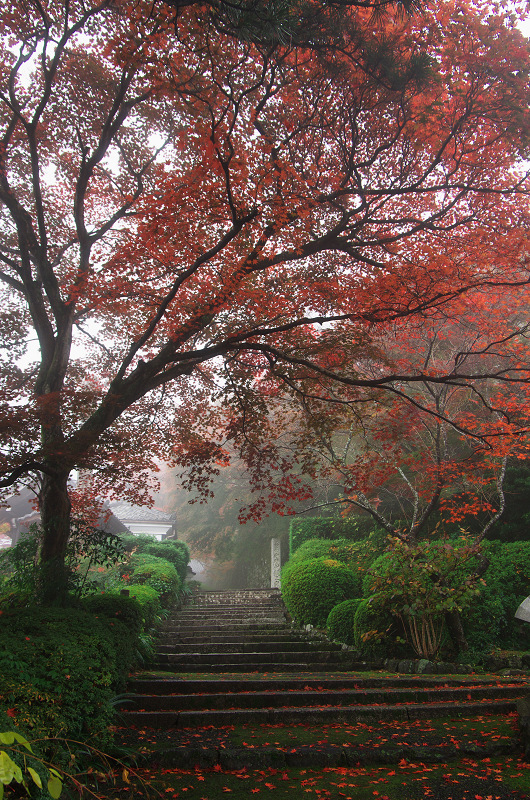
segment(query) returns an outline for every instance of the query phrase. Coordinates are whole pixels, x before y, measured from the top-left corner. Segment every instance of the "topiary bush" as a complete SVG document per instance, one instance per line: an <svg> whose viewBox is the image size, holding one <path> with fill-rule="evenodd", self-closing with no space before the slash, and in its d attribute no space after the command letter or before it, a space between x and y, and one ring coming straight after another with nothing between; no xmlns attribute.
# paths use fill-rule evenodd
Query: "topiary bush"
<svg viewBox="0 0 530 800"><path fill-rule="evenodd" d="M185 543L177 540L164 540L164 541L152 543L142 548L141 552L150 555L162 558L168 561L174 565L181 580L184 581L187 574L187 569L190 559L190 554L189 549Z"/></svg>
<svg viewBox="0 0 530 800"><path fill-rule="evenodd" d="M310 624L324 628L329 613L333 607L343 600L356 597L359 593L359 580L347 566L338 561L324 557L286 566L282 572L282 595L287 608L292 616L301 624Z"/></svg>
<svg viewBox="0 0 530 800"><path fill-rule="evenodd" d="M145 584L126 584L124 583L116 587L112 593L119 593L121 589L125 589L129 591L129 596L134 599L139 603L143 617L143 624L144 630L148 631L154 627L162 609L159 593L152 587Z"/></svg>
<svg viewBox="0 0 530 800"><path fill-rule="evenodd" d="M480 595L466 612L463 622L466 636L472 652L486 656L494 648L526 650L530 648L530 625L515 619L514 615L519 605L530 593L530 541L507 542L489 541L482 544L482 553L489 561L489 565L483 576L484 582Z"/></svg>
<svg viewBox="0 0 530 800"><path fill-rule="evenodd" d="M354 624L355 614L358 607L362 600L359 598L343 601L335 606L330 612L327 619L326 626L330 637L334 640L351 646L355 644Z"/></svg>
<svg viewBox="0 0 530 800"><path fill-rule="evenodd" d="M133 636L137 636L141 633L143 626L143 617L141 605L136 598L117 594L104 594L92 595L82 599L82 607L87 611L97 616L101 616L114 620L118 620L125 625Z"/></svg>
<svg viewBox="0 0 530 800"><path fill-rule="evenodd" d="M160 601L163 607L168 607L176 601L182 589L182 581L174 565L165 559L147 554L132 555L130 564L131 569L130 576L130 582L144 584L152 587L159 593Z"/></svg>
<svg viewBox="0 0 530 800"><path fill-rule="evenodd" d="M361 541L356 542L345 539L328 540L318 539L311 539L301 545L292 555L286 566L289 570L293 565L310 559L327 557L345 564L359 579L359 589L356 596L361 598L362 594L361 584L367 571L373 562L384 550L386 546L386 535L374 534Z"/></svg>
<svg viewBox="0 0 530 800"><path fill-rule="evenodd" d="M391 615L382 608L374 603L370 598L364 598L357 606L354 619L354 645L368 658L379 658L398 657L404 653L403 642L399 637L396 624Z"/></svg>
<svg viewBox="0 0 530 800"><path fill-rule="evenodd" d="M305 542L311 539L325 539L329 540L341 538L351 541L359 541L365 538L377 528L372 519L320 517L298 517L291 521L289 529L289 551L291 555Z"/></svg>
<svg viewBox="0 0 530 800"><path fill-rule="evenodd" d="M138 665L143 647L143 635L144 619L141 605L134 597L106 593L87 597L82 600L82 607L107 625L122 663L122 670L115 687L119 692L125 689L128 673Z"/></svg>
<svg viewBox="0 0 530 800"><path fill-rule="evenodd" d="M120 534L120 539L122 543L124 550L129 553L133 552L143 552L144 549L156 541L153 536L146 534L134 534Z"/></svg>

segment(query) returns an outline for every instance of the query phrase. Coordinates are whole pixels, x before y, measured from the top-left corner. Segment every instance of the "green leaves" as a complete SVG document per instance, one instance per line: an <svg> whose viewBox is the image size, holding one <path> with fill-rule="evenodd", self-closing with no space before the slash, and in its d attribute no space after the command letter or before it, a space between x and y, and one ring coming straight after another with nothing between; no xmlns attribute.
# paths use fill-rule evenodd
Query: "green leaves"
<svg viewBox="0 0 530 800"><path fill-rule="evenodd" d="M7 785L11 783L13 779L18 782L22 782L22 771L5 751L0 751L0 782L5 785Z"/></svg>
<svg viewBox="0 0 530 800"><path fill-rule="evenodd" d="M15 731L0 732L0 742L11 748L11 755L4 750L0 751L0 800L4 797L4 786L10 785L13 781L24 785L29 794L25 773L39 789L43 789L43 781L38 771L27 763L27 757L23 756L23 764L24 772L15 759L22 752L17 748L17 744L25 748L33 757L35 766L42 765L42 761L34 755L30 742L23 736ZM54 767L45 768L49 776L47 784L48 791L53 800L58 800L62 792L63 785L60 773Z"/></svg>
<svg viewBox="0 0 530 800"><path fill-rule="evenodd" d="M445 613L459 613L468 606L479 591L479 577L473 573L479 548L463 539L455 541L443 540L410 544L394 538L385 553L375 561L368 573L367 586L373 594L373 602L400 619L408 639L419 656L429 658L435 657L440 644Z"/></svg>

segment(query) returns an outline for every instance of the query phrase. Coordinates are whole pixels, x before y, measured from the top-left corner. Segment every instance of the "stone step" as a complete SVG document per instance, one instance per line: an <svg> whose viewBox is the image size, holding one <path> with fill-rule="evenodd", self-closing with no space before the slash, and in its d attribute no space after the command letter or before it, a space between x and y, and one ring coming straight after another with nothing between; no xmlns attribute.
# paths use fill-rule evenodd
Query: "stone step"
<svg viewBox="0 0 530 800"><path fill-rule="evenodd" d="M270 708L172 711L129 711L120 713L129 726L154 728L224 726L246 724L292 724L296 723L323 724L334 722L374 721L391 719L400 720L442 717L459 717L465 715L483 715L488 713L505 714L512 713L517 705L515 700L499 699L486 702L458 702L414 703L398 705L387 704L381 705L330 706L326 707L318 706Z"/></svg>
<svg viewBox="0 0 530 800"><path fill-rule="evenodd" d="M199 622L212 623L221 622L225 624L247 622L253 624L258 624L270 622L281 625L288 625L285 615L282 611L245 612L236 613L214 613L208 614L197 612L179 615L178 624Z"/></svg>
<svg viewBox="0 0 530 800"><path fill-rule="evenodd" d="M236 644L239 642L254 642L257 644L270 641L272 637L265 633L249 633L242 631L239 633L212 633L205 636L200 632L194 637L190 631L181 635L173 633L161 635L158 639L159 644L170 644L177 641L179 645L184 644ZM290 631L283 633L275 633L273 638L275 642L306 642L306 638Z"/></svg>
<svg viewBox="0 0 530 800"><path fill-rule="evenodd" d="M318 645L299 640L288 639L284 641L279 641L275 639L264 639L257 642L243 639L233 642L215 642L215 653L254 653L258 652L263 653L298 652L313 652L319 649ZM180 641L167 644L158 641L157 652L161 654L175 654L186 653L199 654L212 653L212 643L208 642L199 643L195 642L185 643ZM342 652L342 647L337 644L331 644L326 648L326 652Z"/></svg>
<svg viewBox="0 0 530 800"><path fill-rule="evenodd" d="M189 603L183 610L184 612L201 610L205 613L212 613L217 612L221 613L225 611L232 612L255 610L258 611L276 611L283 608L280 602L276 601L274 602L248 603L236 605L232 603L218 604L212 604L208 605L204 604Z"/></svg>
<svg viewBox="0 0 530 800"><path fill-rule="evenodd" d="M226 633L227 630L239 631L246 631L260 633L271 633L278 632L283 633L290 632L291 628L287 624L276 621L258 623L241 621L224 623L218 620L214 622L205 620L194 622L174 622L165 625L162 629L162 634L198 631L203 635L209 632L221 632Z"/></svg>
<svg viewBox="0 0 530 800"><path fill-rule="evenodd" d="M257 674L269 674L278 672L287 673L320 673L324 671L332 674L341 672L366 671L374 668L381 669L382 663L369 662L357 660L351 662L335 661L331 660L327 662L314 662L309 658L305 660L301 659L291 662L285 661L275 665L261 661L235 662L228 660L211 665L210 669L203 663L188 663L183 655L183 661L170 664L158 664L158 670L179 671L183 673L198 673L202 674L209 672L216 674L246 673Z"/></svg>
<svg viewBox="0 0 530 800"><path fill-rule="evenodd" d="M312 665L319 664L325 664L330 661L351 664L353 658L350 652L341 650L335 651L328 649L308 648L304 651L266 651L234 652L229 653L221 652L199 652L157 653L157 660L160 667L166 666L185 665L186 669L191 665L202 665L203 669L216 666L228 661L232 664L239 664L243 665L251 663L255 664L276 666L280 669L287 663L303 663L309 660Z"/></svg>
<svg viewBox="0 0 530 800"><path fill-rule="evenodd" d="M224 691L229 694L271 691L298 692L302 690L315 691L323 689L333 691L365 691L370 689L399 690L415 689L460 688L478 689L499 688L509 690L515 687L522 693L527 692L530 685L530 679L495 676L445 676L441 678L430 676L404 675L389 676L343 675L331 678L327 673L321 673L311 677L305 675L295 676L278 673L277 677L243 678L239 679L230 677L186 678L171 676L152 676L132 678L128 685L130 689L141 694L161 694L165 695L182 694L218 694Z"/></svg>
<svg viewBox="0 0 530 800"><path fill-rule="evenodd" d="M186 711L191 710L248 709L265 709L278 708L286 705L297 708L303 707L346 706L392 704L409 704L448 702L479 702L483 700L518 700L522 695L521 687L493 687L470 687L396 688L333 691L329 690L316 691L306 690L296 692L274 691L260 691L244 693L192 694L136 694L125 700L125 708L133 710L142 709L147 711L170 710Z"/></svg>
<svg viewBox="0 0 530 800"><path fill-rule="evenodd" d="M234 603L240 605L249 602L281 602L281 592L277 589L271 589L253 590L222 591L204 591L194 594L189 602L195 605L200 604L211 604L222 603L220 604Z"/></svg>

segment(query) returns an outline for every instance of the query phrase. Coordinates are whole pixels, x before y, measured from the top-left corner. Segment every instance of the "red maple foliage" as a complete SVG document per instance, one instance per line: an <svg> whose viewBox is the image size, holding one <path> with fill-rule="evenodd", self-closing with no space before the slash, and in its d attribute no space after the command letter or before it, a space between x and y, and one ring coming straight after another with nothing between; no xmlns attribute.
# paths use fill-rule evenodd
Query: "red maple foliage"
<svg viewBox="0 0 530 800"><path fill-rule="evenodd" d="M397 374L383 361L374 369L373 330L407 321L420 325L435 312L448 314L470 288L485 304L498 297L499 288L528 286L526 245L528 181L525 162L529 125L528 46L509 14L497 9L436 3L410 18L392 11L375 20L369 7L342 7L334 35L301 44L234 35L200 4L173 10L157 2L10 2L1 18L0 250L4 339L0 427L3 487L29 476L39 475L44 564L62 561L69 528L68 476L75 467L95 469L98 486L112 482L118 491L157 454L197 464L199 483L206 480L206 465L225 457L216 430L241 443L259 473L273 463L285 473L285 496L298 490L288 477L290 459L277 463L277 450L262 448L260 463L251 452L254 434L262 445L268 429L267 400L285 391L314 391L334 401L346 388L360 396L401 385L484 381L493 368L482 355L441 375L429 366ZM526 363L517 374L494 372L504 383L528 379ZM40 354L20 360L26 344L36 336Z"/></svg>

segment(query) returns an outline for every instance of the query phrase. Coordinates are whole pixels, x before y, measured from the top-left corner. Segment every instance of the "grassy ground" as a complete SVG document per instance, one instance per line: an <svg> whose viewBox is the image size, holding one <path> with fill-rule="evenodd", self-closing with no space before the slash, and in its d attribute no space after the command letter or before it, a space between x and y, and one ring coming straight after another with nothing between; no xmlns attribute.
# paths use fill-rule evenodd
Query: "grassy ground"
<svg viewBox="0 0 530 800"><path fill-rule="evenodd" d="M171 800L219 800L226 797L232 800L248 800L253 797L275 800L296 800L300 798L330 800L527 800L530 796L530 765L515 757L501 759L488 759L481 761L466 759L439 765L402 761L394 767L311 769L222 771L219 767L212 770L198 770L152 769L126 775L127 781L119 780L116 785L107 787L104 794L106 798L128 800L134 798L167 798Z"/></svg>

